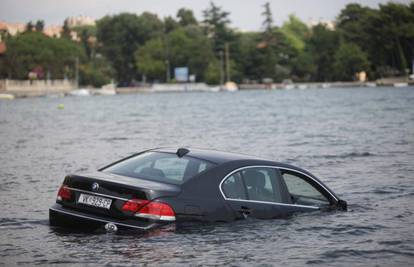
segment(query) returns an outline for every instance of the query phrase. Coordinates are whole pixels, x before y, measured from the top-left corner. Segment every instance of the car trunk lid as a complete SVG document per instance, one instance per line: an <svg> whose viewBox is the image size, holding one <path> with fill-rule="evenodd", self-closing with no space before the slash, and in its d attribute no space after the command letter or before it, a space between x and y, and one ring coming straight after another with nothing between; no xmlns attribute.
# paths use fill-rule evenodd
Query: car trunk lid
<svg viewBox="0 0 414 267"><path fill-rule="evenodd" d="M148 202L160 197L169 197L178 195L181 191L180 186L147 180L138 178L128 177L98 171L79 175L68 175L63 182L63 186L72 193L71 197L60 201L64 206L76 210L120 219L129 217L134 214L125 211L123 207L129 200L136 199Z"/></svg>

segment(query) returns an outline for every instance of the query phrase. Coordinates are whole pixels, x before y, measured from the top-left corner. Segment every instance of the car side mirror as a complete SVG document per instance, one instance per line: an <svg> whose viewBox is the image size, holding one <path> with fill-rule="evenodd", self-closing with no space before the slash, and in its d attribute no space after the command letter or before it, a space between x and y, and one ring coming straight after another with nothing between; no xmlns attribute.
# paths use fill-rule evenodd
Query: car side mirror
<svg viewBox="0 0 414 267"><path fill-rule="evenodd" d="M343 200L339 199L337 203L338 208L340 208L342 210L346 211L347 209L347 202Z"/></svg>

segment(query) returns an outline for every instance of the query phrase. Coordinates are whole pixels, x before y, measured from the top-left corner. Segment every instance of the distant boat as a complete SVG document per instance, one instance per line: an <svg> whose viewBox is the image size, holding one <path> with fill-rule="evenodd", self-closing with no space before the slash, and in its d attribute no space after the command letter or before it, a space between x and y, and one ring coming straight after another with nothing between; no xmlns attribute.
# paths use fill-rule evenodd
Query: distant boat
<svg viewBox="0 0 414 267"><path fill-rule="evenodd" d="M227 81L221 89L224 91L231 91L229 92L237 91L238 89L238 87L236 83L229 81L228 82Z"/></svg>
<svg viewBox="0 0 414 267"><path fill-rule="evenodd" d="M219 92L220 90L220 86L212 86L214 87L210 87L209 90L211 92Z"/></svg>
<svg viewBox="0 0 414 267"><path fill-rule="evenodd" d="M408 83L402 82L398 83L394 83L393 86L396 87L407 87L408 85Z"/></svg>
<svg viewBox="0 0 414 267"><path fill-rule="evenodd" d="M284 86L283 84L283 89L288 90L290 90L295 89L295 85L293 84L285 84Z"/></svg>
<svg viewBox="0 0 414 267"><path fill-rule="evenodd" d="M116 91L115 89L107 88L105 88L100 89L95 89L90 92L94 95L106 95L104 96L111 95L116 95Z"/></svg>
<svg viewBox="0 0 414 267"><path fill-rule="evenodd" d="M89 96L91 95L90 90L86 89L77 89L79 90L75 90L68 92L68 95L73 96Z"/></svg>
<svg viewBox="0 0 414 267"><path fill-rule="evenodd" d="M376 83L372 82L367 82L366 85L366 87L377 87Z"/></svg>

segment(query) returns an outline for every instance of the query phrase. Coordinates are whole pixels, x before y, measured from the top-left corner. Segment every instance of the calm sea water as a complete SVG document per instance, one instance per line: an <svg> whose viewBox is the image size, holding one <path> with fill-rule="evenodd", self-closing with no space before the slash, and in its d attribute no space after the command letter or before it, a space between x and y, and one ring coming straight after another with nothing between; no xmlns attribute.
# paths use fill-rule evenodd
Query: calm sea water
<svg viewBox="0 0 414 267"><path fill-rule="evenodd" d="M353 266L414 266L414 88L398 88L310 89L306 90L217 93L145 94L92 97L36 98L0 102L0 265L42 265L46 264L67 265L232 265L236 266L269 265L301 266L306 265ZM190 146L246 153L294 164L307 169L315 174L349 204L349 212L309 213L282 220L252 220L214 224L195 224L176 229L171 227L142 234L134 232L107 233L103 231L88 233L59 230L48 226L48 208L54 203L57 189L67 173L92 170L137 151L158 146ZM65 105L63 110L56 108L60 103Z"/></svg>

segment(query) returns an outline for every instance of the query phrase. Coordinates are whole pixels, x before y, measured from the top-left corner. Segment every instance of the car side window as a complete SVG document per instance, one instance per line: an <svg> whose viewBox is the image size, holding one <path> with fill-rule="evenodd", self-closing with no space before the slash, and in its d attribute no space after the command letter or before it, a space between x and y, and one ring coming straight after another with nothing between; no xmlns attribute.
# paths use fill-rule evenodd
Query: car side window
<svg viewBox="0 0 414 267"><path fill-rule="evenodd" d="M304 176L298 173L294 172L287 171L283 171L282 176L286 184L291 197L294 204L316 206L320 206L329 205L330 203L328 199L313 185L309 182L308 182Z"/></svg>
<svg viewBox="0 0 414 267"><path fill-rule="evenodd" d="M277 180L276 171L274 168L258 167L250 168L241 171L242 177L244 180L246 186L246 190L248 195L248 199L251 200L271 202L282 202L280 191Z"/></svg>
<svg viewBox="0 0 414 267"><path fill-rule="evenodd" d="M246 199L246 194L241 176L239 172L232 175L225 180L222 185L222 189L224 194L227 198L236 199Z"/></svg>

